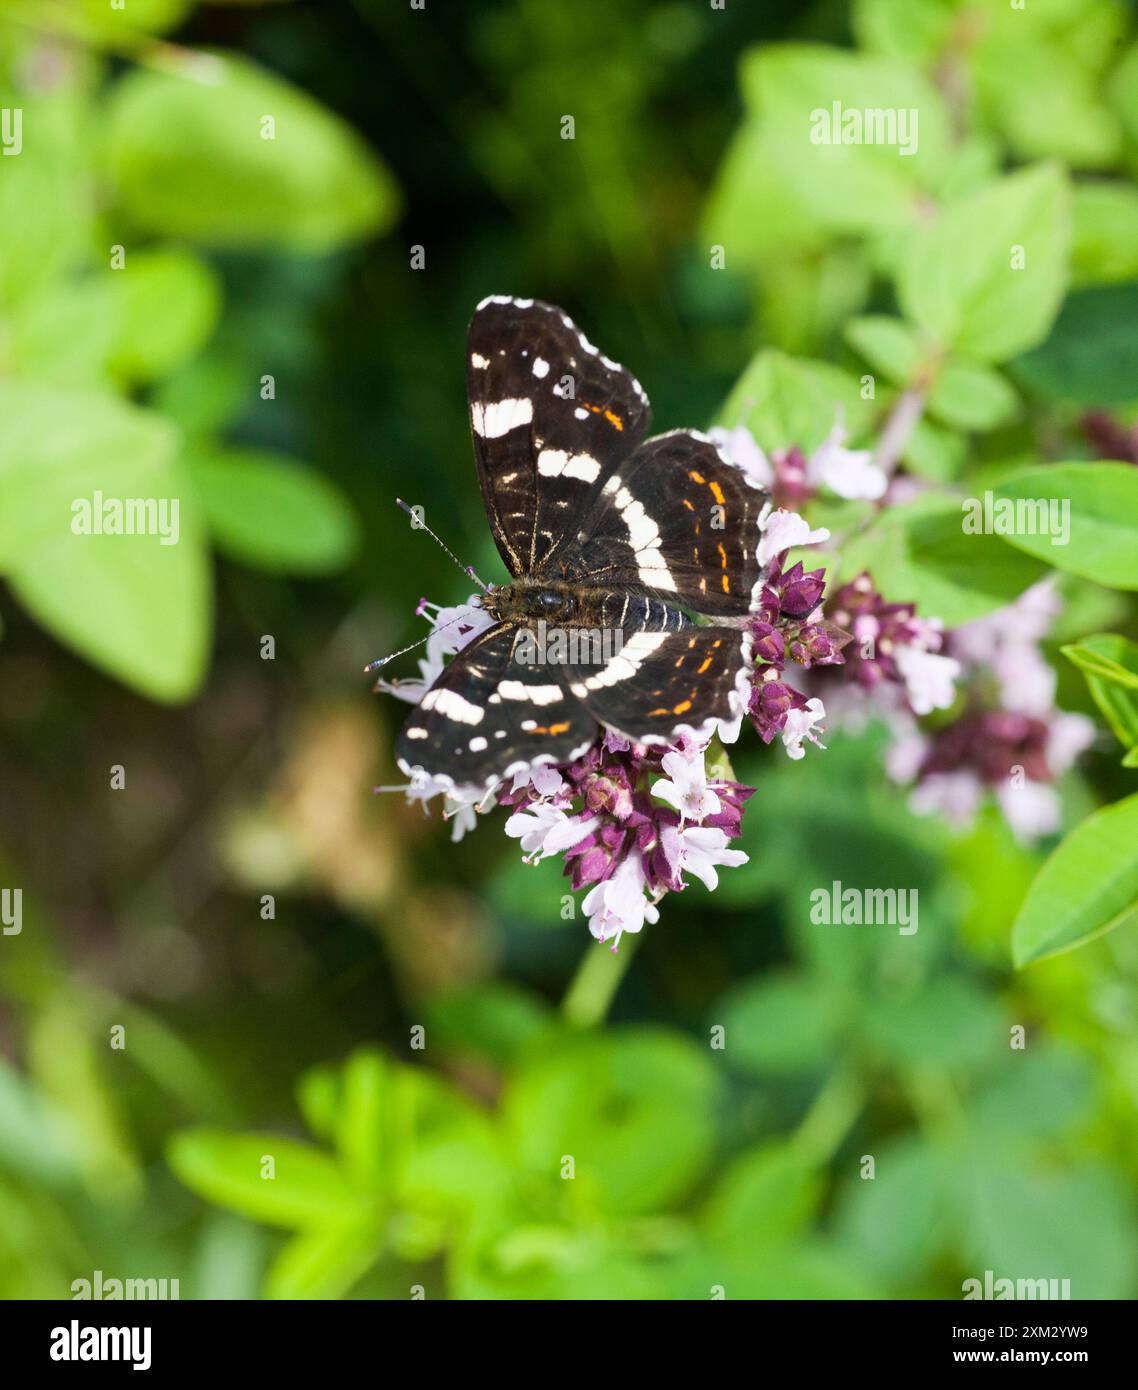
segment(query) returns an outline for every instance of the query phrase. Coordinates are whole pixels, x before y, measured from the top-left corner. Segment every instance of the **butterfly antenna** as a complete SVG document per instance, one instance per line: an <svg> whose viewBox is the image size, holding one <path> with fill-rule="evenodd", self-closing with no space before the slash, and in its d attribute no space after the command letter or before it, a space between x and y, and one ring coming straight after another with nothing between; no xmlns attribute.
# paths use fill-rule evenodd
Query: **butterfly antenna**
<svg viewBox="0 0 1138 1390"><path fill-rule="evenodd" d="M445 543L440 538L421 518L412 507L400 498L396 498L397 505L412 518L414 529L424 530L443 550L454 563L485 592L489 592L489 588L475 573L471 566L464 566Z"/></svg>
<svg viewBox="0 0 1138 1390"><path fill-rule="evenodd" d="M364 674L369 674L383 667L393 660L425 644L435 632L443 631L456 623L462 622L467 615L461 613L445 623L433 626L431 632L422 638L382 658L377 659L369 663L364 669Z"/></svg>

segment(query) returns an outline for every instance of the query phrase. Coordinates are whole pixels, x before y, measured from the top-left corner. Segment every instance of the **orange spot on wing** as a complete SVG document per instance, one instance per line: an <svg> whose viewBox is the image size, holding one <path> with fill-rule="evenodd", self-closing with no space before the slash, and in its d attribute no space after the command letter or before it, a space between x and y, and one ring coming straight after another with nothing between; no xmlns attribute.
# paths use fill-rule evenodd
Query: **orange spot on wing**
<svg viewBox="0 0 1138 1390"><path fill-rule="evenodd" d="M729 577L725 572L722 576L722 589L724 593L730 593L730 582Z"/></svg>
<svg viewBox="0 0 1138 1390"><path fill-rule="evenodd" d="M703 674L712 664L713 658L708 656L697 669L697 674Z"/></svg>
<svg viewBox="0 0 1138 1390"><path fill-rule="evenodd" d="M685 712L692 707L692 701L689 699L678 703L671 712L678 715Z"/></svg>
<svg viewBox="0 0 1138 1390"><path fill-rule="evenodd" d="M610 409L594 404L583 401L580 404L586 409L596 414L601 414L619 431L623 432L623 422L620 416Z"/></svg>
<svg viewBox="0 0 1138 1390"><path fill-rule="evenodd" d="M725 500L724 494L721 487L716 481L712 480L708 484L717 503L723 504Z"/></svg>
<svg viewBox="0 0 1138 1390"><path fill-rule="evenodd" d="M689 473L689 477L698 484L705 484L705 479L697 470L691 470Z"/></svg>

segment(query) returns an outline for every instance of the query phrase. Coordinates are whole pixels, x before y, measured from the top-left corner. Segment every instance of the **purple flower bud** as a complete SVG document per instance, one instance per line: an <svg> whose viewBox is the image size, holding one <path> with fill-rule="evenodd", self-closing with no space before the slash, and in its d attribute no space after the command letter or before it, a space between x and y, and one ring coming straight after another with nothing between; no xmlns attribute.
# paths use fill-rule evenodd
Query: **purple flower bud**
<svg viewBox="0 0 1138 1390"><path fill-rule="evenodd" d="M757 660L782 668L785 658L785 644L783 636L770 622L756 621L751 624L753 642L752 649L753 657Z"/></svg>
<svg viewBox="0 0 1138 1390"><path fill-rule="evenodd" d="M793 617L805 617L812 613L821 601L825 587L825 569L819 569L805 574L800 561L782 578L781 585L780 607L783 614Z"/></svg>
<svg viewBox="0 0 1138 1390"><path fill-rule="evenodd" d="M788 650L791 658L806 669L816 665L832 665L845 664L841 648L851 640L851 636L826 621L802 625L791 638Z"/></svg>
<svg viewBox="0 0 1138 1390"><path fill-rule="evenodd" d="M578 889L586 885L602 881L610 877L632 841L625 831L611 824L603 824L566 852L564 873L571 876L572 888Z"/></svg>

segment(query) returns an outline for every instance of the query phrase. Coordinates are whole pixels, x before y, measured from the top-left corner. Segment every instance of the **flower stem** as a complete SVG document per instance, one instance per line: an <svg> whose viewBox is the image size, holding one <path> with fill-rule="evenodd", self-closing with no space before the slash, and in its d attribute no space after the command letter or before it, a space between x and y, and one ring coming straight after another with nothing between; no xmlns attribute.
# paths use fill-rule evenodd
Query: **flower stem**
<svg viewBox="0 0 1138 1390"><path fill-rule="evenodd" d="M625 934L618 951L614 952L602 943L591 943L573 977L562 1003L562 1016L570 1026L578 1028L594 1027L603 1021L632 960L639 939L637 935Z"/></svg>
<svg viewBox="0 0 1138 1390"><path fill-rule="evenodd" d="M882 431L873 461L887 476L891 476L897 465L913 431L923 415L926 396L925 390L911 386L901 394Z"/></svg>
<svg viewBox="0 0 1138 1390"><path fill-rule="evenodd" d="M816 1097L810 1109L792 1136L792 1142L808 1161L823 1164L830 1160L857 1119L865 1098L864 1089L857 1077L848 1069L839 1068L828 1080Z"/></svg>

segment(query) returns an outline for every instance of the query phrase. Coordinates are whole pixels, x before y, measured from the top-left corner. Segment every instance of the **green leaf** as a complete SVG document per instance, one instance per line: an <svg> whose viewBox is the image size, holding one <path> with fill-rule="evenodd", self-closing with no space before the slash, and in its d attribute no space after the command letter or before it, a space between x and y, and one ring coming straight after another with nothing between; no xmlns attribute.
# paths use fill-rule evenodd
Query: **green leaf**
<svg viewBox="0 0 1138 1390"><path fill-rule="evenodd" d="M194 355L213 331L221 305L217 276L205 262L184 249L131 252L122 270L106 270L52 286L46 293L19 306L10 326L10 354L18 374L33 376L68 386L102 384L108 374L125 385L159 380Z"/></svg>
<svg viewBox="0 0 1138 1390"><path fill-rule="evenodd" d="M248 448L217 448L207 453L192 449L185 461L201 503L206 522L218 548L238 560L274 572L321 574L341 568L352 556L359 536L354 514L345 498L331 482L301 463L270 451Z"/></svg>
<svg viewBox="0 0 1138 1390"><path fill-rule="evenodd" d="M1045 1042L1039 1047L1033 1043L1032 1051L1009 1051L999 1074L973 1099L968 1118L977 1136L1006 1136L1004 1143L1025 1144L1060 1135L1086 1113L1093 1099L1095 1081L1093 1067L1084 1055L1067 1046Z"/></svg>
<svg viewBox="0 0 1138 1390"><path fill-rule="evenodd" d="M1129 1193L1119 1174L1097 1163L1031 1170L1008 1153L962 1153L955 1170L966 1210L966 1270L982 1282L984 1269L992 1269L994 1277L1014 1280L1068 1279L1071 1299L1128 1299L1138 1267L1138 1236Z"/></svg>
<svg viewBox="0 0 1138 1390"><path fill-rule="evenodd" d="M901 262L897 283L898 297L905 315L929 334L941 346L982 362L1001 362L1043 340L1059 307L1066 283L1069 218L1067 187L1058 169L1044 164L1011 174L949 205L934 222L914 235Z"/></svg>
<svg viewBox="0 0 1138 1390"><path fill-rule="evenodd" d="M981 105L1022 161L1052 156L1075 168L1103 168L1116 162L1121 136L1118 120L1102 101L1096 74L1091 73L1064 45L1025 33L1022 23L986 35L974 49L972 67Z"/></svg>
<svg viewBox="0 0 1138 1390"><path fill-rule="evenodd" d="M796 1074L824 1067L832 1056L842 1025L841 1000L825 981L805 976L765 977L742 984L725 997L714 1012L714 1021L725 1028L725 1055L729 1063L743 1070L760 1074Z"/></svg>
<svg viewBox="0 0 1138 1390"><path fill-rule="evenodd" d="M348 1059L342 1071L335 1134L336 1146L345 1170L356 1184L371 1189L379 1189L384 1178L383 1117L384 1097L390 1083L389 1066L379 1053L361 1049Z"/></svg>
<svg viewBox="0 0 1138 1390"><path fill-rule="evenodd" d="M866 1036L898 1072L927 1065L960 1069L978 1066L991 1056L1005 1035L1002 1013L996 1003L965 978L951 975L931 981L920 989L887 994L871 1003L862 1021Z"/></svg>
<svg viewBox="0 0 1138 1390"><path fill-rule="evenodd" d="M766 44L751 50L743 60L741 78L746 104L761 120L765 138L764 159L791 199L831 232L857 233L910 224L916 214L922 191L933 187L948 159L948 126L943 100L934 86L909 64L820 44ZM897 125L871 134L875 137L844 140L846 122L866 111L875 111ZM841 108L835 125L835 103Z"/></svg>
<svg viewBox="0 0 1138 1390"><path fill-rule="evenodd" d="M940 618L949 627L961 625L1009 603L1045 573L1040 562L1025 558L1009 564L1008 550L998 536L964 534L962 504L944 496L926 495L908 504L890 509L870 528L845 546L842 557L842 577L850 579L862 570L868 570L881 590L894 602L916 602L923 616Z"/></svg>
<svg viewBox="0 0 1138 1390"><path fill-rule="evenodd" d="M272 1300L342 1299L375 1262L382 1250L382 1235L365 1222L302 1232L293 1237L283 1248L266 1275L264 1295Z"/></svg>
<svg viewBox="0 0 1138 1390"><path fill-rule="evenodd" d="M1002 537L1007 543L1056 567L1113 588L1138 589L1138 470L1127 464L1074 462L1018 470L1002 478L995 489L996 497L1035 506L1035 510L1021 519L1032 522L1033 535L1017 516L1014 528ZM1059 534L1046 533L1036 517L1042 502L1057 504L1060 523ZM1063 544L1064 520L1069 514L1069 539Z"/></svg>
<svg viewBox="0 0 1138 1390"><path fill-rule="evenodd" d="M1027 388L1044 397L1087 405L1127 404L1138 397L1138 335L1133 330L1138 311L1138 281L1122 284L1097 286L1074 292L1066 301L1049 337L1041 347L1017 360L1012 366L1013 375Z"/></svg>
<svg viewBox="0 0 1138 1390"><path fill-rule="evenodd" d="M1061 647L1063 654L1082 670L1092 698L1123 747L1132 751L1138 747L1138 646L1125 637L1113 634L1095 634L1076 644ZM1129 753L1122 766L1133 766Z"/></svg>
<svg viewBox="0 0 1138 1390"><path fill-rule="evenodd" d="M1109 85L1109 94L1113 108L1118 112L1132 141L1138 141L1138 43L1132 43L1112 74Z"/></svg>
<svg viewBox="0 0 1138 1390"><path fill-rule="evenodd" d="M1138 277L1138 190L1132 184L1105 180L1078 182L1074 187L1072 202L1072 281L1077 286L1117 283Z"/></svg>
<svg viewBox="0 0 1138 1390"><path fill-rule="evenodd" d="M576 1178L571 1187L607 1212L652 1212L668 1205L689 1188L709 1162L714 1142L714 1108L721 1085L706 1048L699 1048L685 1038L656 1029L636 1029L570 1039L528 1060L512 1079L504 1101L506 1120L521 1168L550 1184L559 1184L565 1155L574 1159Z"/></svg>
<svg viewBox="0 0 1138 1390"><path fill-rule="evenodd" d="M372 1208L368 1199L351 1188L342 1170L331 1157L306 1144L271 1134L233 1135L200 1128L175 1135L168 1146L168 1160L178 1179L208 1201L265 1223L291 1229L354 1222L364 1219Z"/></svg>
<svg viewBox="0 0 1138 1390"><path fill-rule="evenodd" d="M872 420L872 403L862 400L857 381L840 369L823 362L791 357L777 350L765 349L756 356L742 374L719 413L717 423L729 428L745 423L763 450L783 449L795 445L810 453L829 435L838 417L843 417L847 431L856 438Z"/></svg>
<svg viewBox="0 0 1138 1390"><path fill-rule="evenodd" d="M121 209L146 231L224 246L272 247L310 252L327 250L386 229L396 216L398 199L392 176L352 129L305 93L240 56L173 50L156 58L164 66L133 70L118 81L111 94L108 116L108 152Z"/></svg>
<svg viewBox="0 0 1138 1390"><path fill-rule="evenodd" d="M426 1026L433 1045L459 1056L472 1056L500 1066L519 1058L527 1047L556 1025L556 1016L544 1000L505 980L451 989L426 1001Z"/></svg>
<svg viewBox="0 0 1138 1390"><path fill-rule="evenodd" d="M745 1153L729 1166L708 1204L704 1222L709 1238L723 1251L752 1257L762 1249L780 1244L803 1230L817 1211L824 1188L823 1175L789 1143L773 1142Z"/></svg>
<svg viewBox="0 0 1138 1390"><path fill-rule="evenodd" d="M845 1183L837 1215L837 1233L840 1243L878 1276L897 1281L911 1281L929 1268L952 1238L952 1209L946 1195L945 1162L922 1141L907 1137L884 1145L874 1156L873 1178L854 1177Z"/></svg>
<svg viewBox="0 0 1138 1390"><path fill-rule="evenodd" d="M988 431L1005 423L1015 415L1019 404L1016 393L999 373L983 366L959 361L950 361L942 368L929 395L928 408L931 414L956 429L970 431Z"/></svg>
<svg viewBox="0 0 1138 1390"><path fill-rule="evenodd" d="M1103 633L1085 637L1080 642L1062 647L1062 653L1084 672L1130 689L1138 690L1138 645L1127 638L1116 634Z"/></svg>
<svg viewBox="0 0 1138 1390"><path fill-rule="evenodd" d="M909 384L921 369L924 357L919 337L911 328L898 319L885 316L865 316L849 321L845 328L845 337L848 343L866 358L870 365L900 387Z"/></svg>
<svg viewBox="0 0 1138 1390"><path fill-rule="evenodd" d="M918 420L904 446L903 460L910 471L937 483L949 483L958 477L965 461L966 443L960 434L936 425L923 418Z"/></svg>
<svg viewBox="0 0 1138 1390"><path fill-rule="evenodd" d="M204 674L211 613L210 576L193 495L176 460L177 434L160 416L106 396L68 391L29 381L0 382L0 484L6 501L0 516L0 564L16 597L47 630L99 667L155 699L175 702L191 696ZM103 505L138 500L148 528L165 527L164 534L84 534L82 528L100 512Z"/></svg>
<svg viewBox="0 0 1138 1390"><path fill-rule="evenodd" d="M1138 911L1138 794L1096 811L1079 824L1048 857L1033 882L1012 930L1013 956L1017 967L1075 948L1131 920Z"/></svg>
<svg viewBox="0 0 1138 1390"><path fill-rule="evenodd" d="M869 50L918 64L935 58L950 40L954 16L952 7L941 3L915 3L911 0L854 0L852 7L853 29L859 45Z"/></svg>
<svg viewBox="0 0 1138 1390"><path fill-rule="evenodd" d="M0 70L0 107L21 111L21 153L4 157L0 191L0 312L6 313L15 305L36 296L57 277L82 259L90 243L96 201L83 146L92 118L87 100L65 83L36 83L37 91L14 90L5 84ZM55 89L46 95L44 87Z"/></svg>
<svg viewBox="0 0 1138 1390"><path fill-rule="evenodd" d="M203 259L184 249L167 248L129 253L122 271L107 271L113 293L110 308L115 326L110 351L111 371L130 382L158 381L193 356L205 344L217 321L220 308L220 286L216 275Z"/></svg>

